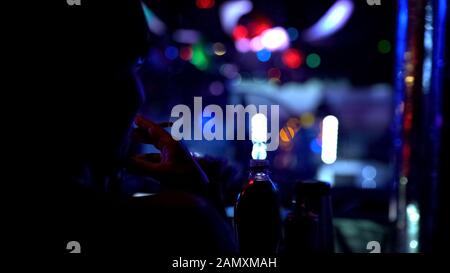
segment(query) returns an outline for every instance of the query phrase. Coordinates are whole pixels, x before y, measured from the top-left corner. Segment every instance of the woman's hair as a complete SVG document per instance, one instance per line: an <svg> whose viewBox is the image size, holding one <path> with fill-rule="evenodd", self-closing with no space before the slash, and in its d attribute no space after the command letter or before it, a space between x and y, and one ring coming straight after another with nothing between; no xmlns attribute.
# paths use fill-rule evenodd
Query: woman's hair
<svg viewBox="0 0 450 273"><path fill-rule="evenodd" d="M80 6L65 5L58 13L51 16L54 22L46 32L54 35L52 45L51 70L48 74L49 87L58 98L53 110L54 114L59 116L64 122L56 124L57 129L54 144L60 147L54 147L59 156L65 159L63 172L68 175L77 175L87 167L93 173L100 177L108 175L117 167L117 160L127 136L127 131L140 104L139 87L135 80L132 67L137 58L145 55L148 47L147 27L140 0L96 0L82 2Z"/></svg>

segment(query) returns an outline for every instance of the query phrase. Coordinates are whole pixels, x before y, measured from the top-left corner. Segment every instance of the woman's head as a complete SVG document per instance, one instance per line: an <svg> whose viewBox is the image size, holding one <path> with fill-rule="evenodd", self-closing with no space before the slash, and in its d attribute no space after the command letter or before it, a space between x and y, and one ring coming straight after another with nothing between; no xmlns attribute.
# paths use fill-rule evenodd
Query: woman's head
<svg viewBox="0 0 450 273"><path fill-rule="evenodd" d="M58 38L55 47L59 55L54 68L58 81L59 92L64 92L61 110L66 122L60 125L66 141L65 147L60 147L66 151L73 162L68 163L76 169L69 168L71 173L87 166L99 177L113 174L130 126L143 98L141 90L134 73L134 65L137 59L145 54L147 49L147 28L141 7L140 1L96 0L94 1L84 1L81 6L68 6L63 13L57 15L61 31L54 30Z"/></svg>

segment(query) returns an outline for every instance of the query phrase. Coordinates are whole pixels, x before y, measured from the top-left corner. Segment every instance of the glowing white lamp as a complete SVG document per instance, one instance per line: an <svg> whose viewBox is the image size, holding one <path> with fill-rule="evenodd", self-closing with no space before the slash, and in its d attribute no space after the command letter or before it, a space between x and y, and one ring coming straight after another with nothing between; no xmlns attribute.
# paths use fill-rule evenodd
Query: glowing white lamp
<svg viewBox="0 0 450 273"><path fill-rule="evenodd" d="M287 32L284 28L280 27L276 27L264 31L261 35L261 42L262 46L270 51L283 50L289 47L289 36Z"/></svg>
<svg viewBox="0 0 450 273"><path fill-rule="evenodd" d="M337 117L330 115L324 118L322 124L322 150L321 157L322 161L326 164L331 164L335 162L337 158L338 129L339 123Z"/></svg>
<svg viewBox="0 0 450 273"><path fill-rule="evenodd" d="M252 153L252 158L255 160L265 160L267 156L267 151L266 153L267 147L266 143L267 141L267 119L265 115L260 113L254 115L251 119L251 139L253 144Z"/></svg>

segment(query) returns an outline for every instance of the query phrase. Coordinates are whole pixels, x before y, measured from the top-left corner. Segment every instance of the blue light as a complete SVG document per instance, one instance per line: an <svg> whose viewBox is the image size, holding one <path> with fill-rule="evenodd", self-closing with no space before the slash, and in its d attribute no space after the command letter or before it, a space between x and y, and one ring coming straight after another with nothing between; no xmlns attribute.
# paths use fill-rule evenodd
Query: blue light
<svg viewBox="0 0 450 273"><path fill-rule="evenodd" d="M267 62L271 57L271 53L270 51L266 49L261 49L263 50L258 51L256 54L259 61L263 62Z"/></svg>
<svg viewBox="0 0 450 273"><path fill-rule="evenodd" d="M310 143L310 148L312 152L316 154L320 154L322 149L321 148L321 147L318 142L317 139L313 139Z"/></svg>
<svg viewBox="0 0 450 273"><path fill-rule="evenodd" d="M345 25L349 19L354 9L354 5L352 1L348 0L337 0L329 9L314 25L305 32L305 38L310 41L314 41L322 39L335 33Z"/></svg>
<svg viewBox="0 0 450 273"><path fill-rule="evenodd" d="M432 66L433 44L433 11L432 6L429 2L425 7L425 11L424 44L424 59L423 63L422 82L422 90L424 94L428 94L430 90L431 86Z"/></svg>
<svg viewBox="0 0 450 273"><path fill-rule="evenodd" d="M291 41L293 41L297 40L299 33L298 35L298 30L295 28L291 27L287 29L288 34Z"/></svg>
<svg viewBox="0 0 450 273"><path fill-rule="evenodd" d="M173 46L170 46L166 48L165 52L165 56L170 60L175 60L178 56L178 52L179 54L178 48L177 48Z"/></svg>
<svg viewBox="0 0 450 273"><path fill-rule="evenodd" d="M145 3L141 2L141 5L143 10L147 25L150 31L155 34L160 36L164 34L166 30L166 26L165 25L154 13Z"/></svg>

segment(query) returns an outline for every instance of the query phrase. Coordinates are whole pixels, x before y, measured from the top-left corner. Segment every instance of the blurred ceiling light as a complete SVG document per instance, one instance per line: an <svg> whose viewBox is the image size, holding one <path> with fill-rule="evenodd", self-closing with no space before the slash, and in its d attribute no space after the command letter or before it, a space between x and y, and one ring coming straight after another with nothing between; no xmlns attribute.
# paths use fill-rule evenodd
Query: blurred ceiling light
<svg viewBox="0 0 450 273"><path fill-rule="evenodd" d="M264 47L265 48L271 51L283 50L289 47L289 36L287 32L284 28L280 27L275 27L269 29L262 32L261 37L261 43Z"/></svg>
<svg viewBox="0 0 450 273"><path fill-rule="evenodd" d="M218 42L213 44L213 50L215 55L220 56L224 55L226 52L226 48L224 44Z"/></svg>
<svg viewBox="0 0 450 273"><path fill-rule="evenodd" d="M258 52L264 49L264 47L261 41L261 37L260 36L256 36L250 40L250 49L255 52Z"/></svg>
<svg viewBox="0 0 450 273"><path fill-rule="evenodd" d="M333 34L342 28L346 24L350 17L352 13L354 8L354 3L350 0L337 0L329 9L314 25L305 31L304 39L311 42L319 40L329 36Z"/></svg>
<svg viewBox="0 0 450 273"><path fill-rule="evenodd" d="M245 0L240 0L236 1L228 1L222 4L219 11L222 27L227 34L231 35L240 18L244 15L248 13L253 9L253 5L251 1Z"/></svg>
<svg viewBox="0 0 450 273"><path fill-rule="evenodd" d="M233 30L232 35L235 40L244 39L242 38L247 38L248 34L248 31L246 27L242 25L237 25Z"/></svg>
<svg viewBox="0 0 450 273"><path fill-rule="evenodd" d="M249 39L243 38L244 39L240 39L235 42L235 46L237 50L241 53L245 53L250 51L251 49L251 43Z"/></svg>
<svg viewBox="0 0 450 273"><path fill-rule="evenodd" d="M166 27L164 23L155 15L145 3L141 2L141 4L149 31L157 35L162 35L166 32Z"/></svg>
<svg viewBox="0 0 450 273"><path fill-rule="evenodd" d="M331 164L335 162L337 158L338 131L338 124L339 124L338 120L335 116L329 115L324 118L322 124L322 152L321 157L322 161L326 164Z"/></svg>
<svg viewBox="0 0 450 273"><path fill-rule="evenodd" d="M198 42L200 38L200 34L198 31L189 29L179 29L174 32L173 37L174 40L179 43L192 44L194 44Z"/></svg>
<svg viewBox="0 0 450 273"><path fill-rule="evenodd" d="M215 1L213 0L196 0L196 4L198 8L203 9L209 9L213 7L215 3Z"/></svg>
<svg viewBox="0 0 450 273"><path fill-rule="evenodd" d="M284 64L288 67L292 69L295 69L299 67L302 63L303 62L301 52L296 49L295 49L292 48L285 51L282 56L282 60Z"/></svg>
<svg viewBox="0 0 450 273"><path fill-rule="evenodd" d="M224 85L219 81L215 81L211 83L209 87L209 90L212 95L217 96L221 95L224 91Z"/></svg>

